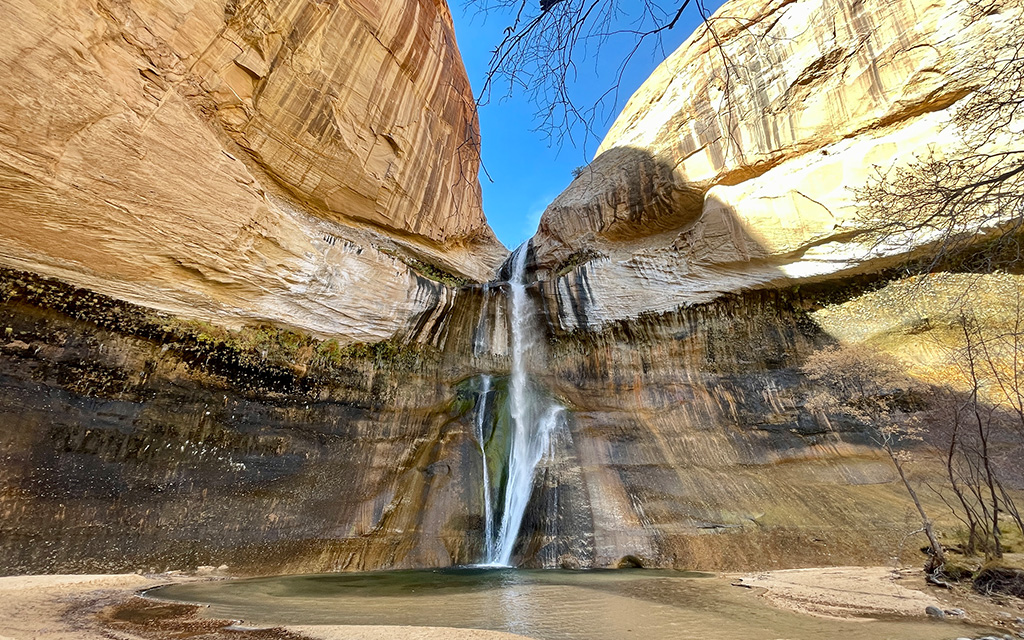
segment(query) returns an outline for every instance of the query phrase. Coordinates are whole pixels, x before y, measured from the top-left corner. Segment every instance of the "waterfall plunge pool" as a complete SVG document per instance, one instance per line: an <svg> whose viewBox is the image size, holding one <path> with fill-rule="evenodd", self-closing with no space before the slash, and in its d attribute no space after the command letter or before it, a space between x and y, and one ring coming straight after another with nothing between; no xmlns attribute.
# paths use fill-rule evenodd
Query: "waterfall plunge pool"
<svg viewBox="0 0 1024 640"><path fill-rule="evenodd" d="M762 601L752 590L733 587L725 578L688 572L643 569L574 571L483 568L455 568L286 576L171 585L147 591L148 598L206 605L204 617L241 620L247 625L264 626L297 625L395 625L449 627L505 631L540 640L683 640L687 639L806 640L841 637L845 640L937 640L983 635L985 631L960 623L910 619L845 620L818 618L775 608Z"/></svg>

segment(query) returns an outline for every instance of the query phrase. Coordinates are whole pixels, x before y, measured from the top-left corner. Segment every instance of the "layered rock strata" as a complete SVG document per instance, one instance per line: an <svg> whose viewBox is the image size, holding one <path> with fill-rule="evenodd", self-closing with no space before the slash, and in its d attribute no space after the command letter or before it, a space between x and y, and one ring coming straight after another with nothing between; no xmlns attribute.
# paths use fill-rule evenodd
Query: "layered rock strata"
<svg viewBox="0 0 1024 640"><path fill-rule="evenodd" d="M5 6L5 36L0 52L0 261L9 266L44 274L151 307L236 325L253 320L278 322L316 333L361 341L389 339L435 302L416 273L440 274L455 282L486 280L504 252L483 219L478 180L479 140L475 108L445 3L423 0L380 3L287 1L276 3L202 0L180 3L83 1L54 6L21 0Z"/></svg>
<svg viewBox="0 0 1024 640"><path fill-rule="evenodd" d="M469 358L481 327L500 323L504 292L467 287L420 339L353 348L269 327L233 334L27 275L5 272L0 310L0 456L1 567L4 573L162 570L226 564L235 575L437 566L478 562L483 556L483 482L477 426L510 428L501 396L508 358L486 344ZM566 332L547 322L531 367L533 382L569 409L564 427L552 435L552 455L541 464L513 560L519 565L541 567L614 566L621 563L708 570L883 562L896 553L913 562L917 550L903 539L918 528L895 472L862 424L833 417L827 424L803 407L816 388L798 369L808 353L835 341L828 331L865 332L894 346L920 345L921 364L942 371L936 352L951 317L941 314L965 283L956 279L939 283L941 296L914 298L914 282L880 289L866 280L812 290L750 294L609 326L604 331ZM1000 291L1001 306L986 298L996 327L1012 320L1010 289L1021 290L1020 279L1002 275L984 282ZM891 304L910 295L917 305L892 320L862 313L865 305ZM551 290L535 283L529 291L538 312L550 304ZM490 401L481 403L480 371L493 375ZM936 497L923 495L944 528L947 524ZM939 474L922 459L913 468L915 474ZM1018 442L997 445L1011 454Z"/></svg>
<svg viewBox="0 0 1024 640"><path fill-rule="evenodd" d="M537 483L519 551L534 566L614 566L624 560L648 566L719 569L759 566L884 563L887 553L917 563L921 555L906 540L921 527L893 465L878 446L877 433L848 417L811 412L806 404L821 389L800 370L809 354L841 342L869 344L900 357L922 381L968 394L962 371L952 363L964 340L956 325L963 313L972 313L987 335L1008 335L1018 325L1024 281L1020 275L942 274L901 280L888 274L862 276L804 287L732 295L713 302L609 324L600 329L563 331L555 322L556 293L550 281L535 284L536 304L549 310L549 360L536 368L538 378L571 410L569 426ZM914 481L941 488L944 469L934 446L946 446L933 414L920 414L927 446L918 446L908 465ZM992 451L1004 484L1018 500L1024 488L1014 462L1024 450L1019 433L998 432ZM923 501L951 545L959 524L932 489L923 489ZM1011 355L994 366L1014 367Z"/></svg>
<svg viewBox="0 0 1024 640"><path fill-rule="evenodd" d="M710 300L727 293L811 282L878 270L914 249L905 243L877 245L863 234L866 222L859 218L856 195L873 177L932 153L950 153L963 143L952 120L961 101L989 80L994 70L991 54L1024 37L1020 3L996 3L984 11L973 2L803 2L747 0L728 3L656 70L625 106L591 164L545 211L534 245L542 278L556 280L562 294L561 321L567 327L602 323ZM574 317L568 297L585 295L588 307L586 318ZM1002 149L1020 149L1019 137L999 140Z"/></svg>
<svg viewBox="0 0 1024 640"><path fill-rule="evenodd" d="M226 564L234 574L305 572L449 565L476 561L482 552L479 534L479 458L471 412L459 401L458 382L473 373L463 355L470 349L480 296L468 287L439 323L424 326L421 338L350 347L267 326L232 334L210 324L184 320L28 274L5 271L0 276L0 540L0 573L149 571ZM484 357L476 366L499 366Z"/></svg>
<svg viewBox="0 0 1024 640"><path fill-rule="evenodd" d="M483 558L483 475L477 429L508 430L508 291L498 283L479 285L500 256L473 204L476 190L453 187L454 167L474 165L454 131L472 124L445 8L426 3L322 4L284 1L274 5L77 4L55 17L20 1L11 7L12 36L2 44L6 107L0 151L0 193L11 221L0 234L2 260L32 272L0 271L0 573L163 570L225 564L236 574L443 566ZM714 20L722 50L698 33L634 98L597 160L549 209L531 249L531 382L570 411L536 480L513 561L524 566L653 566L701 569L741 569L919 559L906 536L920 528L892 468L862 423L811 415L805 401L819 389L799 369L810 353L839 341L869 342L912 360L924 376L943 376L950 326L965 298L963 275L944 276L935 296L880 270L899 254L864 260L845 189L862 183L871 163L890 163L946 136L951 106L981 80L955 54L1010 34L1018 8L1002 7L964 27L965 4L851 4L731 3ZM1012 327L1017 276L976 275L966 284L999 294L970 304L998 310L982 318L996 328ZM99 106L91 116L61 109L63 103ZM1018 456L1020 442L999 442L1000 452ZM743 61L716 76L720 60ZM924 462L913 474L938 474Z"/></svg>
<svg viewBox="0 0 1024 640"><path fill-rule="evenodd" d="M537 566L635 565L713 567L882 561L885 553L898 554L905 535L917 528L894 471L863 424L814 415L804 406L817 388L799 369L809 354L840 342L867 343L904 358L923 379L945 386L952 381L956 318L968 313L997 332L1011 332L1019 312L1019 277L950 273L935 280L888 283L899 276L892 267L928 250L929 237L878 243L859 213L856 192L890 169L933 154L954 153L964 142L954 119L961 104L992 79L991 53L1021 40L1024 18L1018 2L980 6L969 2L846 3L729 2L663 64L633 96L591 163L546 210L531 244L535 303L546 320L550 358L535 369L573 416L557 456L537 485L520 552ZM914 469L915 477L938 478L943 471L923 453ZM998 444L1003 461L1021 455L1020 439L1009 435ZM1020 150L1020 141L1001 129L988 141L1004 150ZM945 504L926 495L931 513L949 517ZM1013 472L1001 478L1016 491L1023 489Z"/></svg>

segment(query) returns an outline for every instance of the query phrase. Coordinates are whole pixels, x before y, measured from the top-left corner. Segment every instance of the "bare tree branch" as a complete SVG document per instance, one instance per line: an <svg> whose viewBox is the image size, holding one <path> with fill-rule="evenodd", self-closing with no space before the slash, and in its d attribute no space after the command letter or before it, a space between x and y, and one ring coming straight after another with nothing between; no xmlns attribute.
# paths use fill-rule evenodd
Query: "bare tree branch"
<svg viewBox="0 0 1024 640"><path fill-rule="evenodd" d="M1024 147L1020 146L1021 130L1024 126L1024 17L1018 12L1014 17L1013 32L1022 36L993 51L980 51L964 73L977 74L979 70L988 70L988 74L956 111L953 120L961 141L957 147L931 151L909 165L878 170L873 180L855 193L860 207L859 222L874 239L874 249L883 244L892 246L933 244L932 259L922 263L923 270L929 270L959 254L983 237L996 238L1000 242L989 253L1013 261L1022 257L1016 240L1024 230ZM999 0L976 0L968 17L998 10Z"/></svg>
<svg viewBox="0 0 1024 640"><path fill-rule="evenodd" d="M618 0L513 0L466 0L466 6L483 15L505 14L511 20L502 40L493 51L484 83L478 94L478 105L485 105L495 96L503 98L518 92L524 93L536 108L537 129L558 145L568 142L585 148L590 139L599 136L598 126L616 114L620 99L620 87L628 66L641 51L648 46L665 58L662 35L678 25L687 8L694 6L706 25L710 16L702 0L646 0L636 3ZM577 97L578 65L584 61L597 67L605 62L601 59L602 47L613 39L630 43L627 52L613 61L615 73L607 89L591 105Z"/></svg>

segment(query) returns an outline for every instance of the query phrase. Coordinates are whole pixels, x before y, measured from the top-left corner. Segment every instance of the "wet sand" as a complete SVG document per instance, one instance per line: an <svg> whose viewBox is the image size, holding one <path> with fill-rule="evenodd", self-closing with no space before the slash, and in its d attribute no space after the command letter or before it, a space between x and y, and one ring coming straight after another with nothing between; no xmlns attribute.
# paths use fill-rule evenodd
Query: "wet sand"
<svg viewBox="0 0 1024 640"><path fill-rule="evenodd" d="M230 626L231 621L194 620L186 614L184 621L168 621L157 616L153 617L154 624L117 624L121 620L111 620L117 610L133 604L145 607L151 603L136 596L140 591L170 582L195 581L181 576L142 576L134 574L118 575L46 575L2 577L0 583L0 640L111 640L111 626L116 629L118 638L125 640L151 640L167 636L161 626L174 626L175 637L188 637L191 631L208 633L211 638L219 635L240 640L521 640L521 636L499 632L446 628L369 626L307 626L254 630L238 630ZM181 629L191 624L195 629Z"/></svg>
<svg viewBox="0 0 1024 640"><path fill-rule="evenodd" d="M0 579L0 609L4 610L0 618L0 640L98 640L107 638L94 614L102 609L133 597L137 590L165 583L129 573L129 575L44 575L5 577Z"/></svg>

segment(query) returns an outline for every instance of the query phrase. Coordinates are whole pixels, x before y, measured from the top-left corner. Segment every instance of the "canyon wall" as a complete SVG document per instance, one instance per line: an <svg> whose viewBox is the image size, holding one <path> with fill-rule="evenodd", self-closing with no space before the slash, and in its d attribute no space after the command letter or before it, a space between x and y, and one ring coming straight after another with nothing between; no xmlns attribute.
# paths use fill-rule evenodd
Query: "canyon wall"
<svg viewBox="0 0 1024 640"><path fill-rule="evenodd" d="M542 279L557 280L562 325L577 326L568 299L585 271L588 310L585 322L595 325L714 299L727 293L821 281L880 270L916 249L901 238L877 244L864 233L855 194L876 177L930 154L952 154L964 144L954 117L961 103L992 78L1007 43L1019 41L1023 29L1019 2L1002 2L984 6L962 0L881 2L747 0L727 3L656 70L624 107L591 163L545 211L534 244ZM1020 148L1020 141L1005 131L1000 148Z"/></svg>
<svg viewBox="0 0 1024 640"><path fill-rule="evenodd" d="M823 389L801 369L810 354L840 344L866 344L900 357L921 382L963 391L963 371L953 364L960 313L972 312L988 335L1008 335L1019 322L1024 280L1020 275L941 274L904 280L891 274L866 275L814 285L730 295L711 302L607 324L600 329L571 330L549 325L546 365L536 365L538 379L570 412L551 459L542 466L520 543L521 560L532 566L615 566L621 563L706 570L888 563L894 556L913 564L922 563L920 521L891 461L879 447L877 430L846 415L824 414L807 406ZM931 487L943 487L944 469L938 451L949 416L926 409L918 414L925 441L907 440L910 476L946 544L957 545L960 524ZM1016 464L1023 450L1019 432L998 434L990 450L1010 495L1020 496L1024 486ZM535 287L535 303L553 319L557 292L549 281Z"/></svg>
<svg viewBox="0 0 1024 640"><path fill-rule="evenodd" d="M520 548L523 560L536 566L607 566L619 563L700 568L887 562L890 555L921 561L904 539L921 526L893 467L863 423L810 411L806 403L821 389L800 370L810 354L835 344L866 344L896 355L924 382L954 386L963 379L951 359L963 340L955 330L962 313L998 334L1010 335L1019 320L1020 277L966 272L905 280L907 263L928 254L935 236L880 238L871 234L856 192L918 159L953 157L966 147L958 110L980 92L995 93L990 82L1024 35L1022 8L1018 2L802 2L753 0L728 2L656 70L625 106L593 160L546 210L531 245L535 303L545 319L548 359L535 365L538 377L572 412L556 454L538 481ZM1001 262L991 246L945 266L960 271L1021 268L1015 253ZM914 457L912 482L940 484L942 467L924 446ZM998 444L1006 486L1024 490L1013 462L1022 450L1018 437ZM1021 151L1017 124L996 126L984 151ZM923 498L950 543L959 524L932 491ZM983 239L990 228L979 226L970 230Z"/></svg>
<svg viewBox="0 0 1024 640"><path fill-rule="evenodd" d="M459 383L481 366L500 367L500 360L467 360L479 314L479 289L467 288L442 320L405 339L351 347L264 325L232 333L213 325L185 320L34 275L3 270L0 279L0 573L160 571L226 564L235 575L449 565L476 561L481 556L479 451L474 437L471 398Z"/></svg>
<svg viewBox="0 0 1024 640"><path fill-rule="evenodd" d="M0 572L144 571L226 565L233 574L259 574L436 566L475 562L483 558L483 481L477 427L508 428L499 403L484 401L480 374L493 375L492 399L500 396L509 368L508 286L486 282L505 254L485 227L476 184L475 117L445 6L427 2L142 3L71 2L57 15L20 0L10 6L11 35L1 46L0 195L8 221L0 241ZM1015 274L937 274L921 285L893 267L927 246L872 246L861 236L852 193L873 171L958 138L951 116L986 78L973 53L1019 39L1020 7L996 3L979 13L967 2L824 2L730 2L710 21L721 47L702 29L666 61L630 102L590 167L549 207L529 250L529 298L536 315L528 366L536 386L569 410L536 480L513 562L526 566L614 566L620 563L711 570L920 560L913 533L920 525L893 469L863 423L813 414L805 404L820 388L800 370L809 353L840 342L866 342L904 357L928 380L948 375L949 330L962 307L993 309L991 327L1012 327L1023 284ZM923 458L911 468L914 482L939 472ZM1019 442L999 442L1000 451L1019 456Z"/></svg>
<svg viewBox="0 0 1024 640"><path fill-rule="evenodd" d="M212 325L186 321L37 276L4 271L0 309L0 458L0 564L4 573L181 570L223 565L237 575L439 566L477 562L483 557L484 503L478 424L502 425L500 391L508 371L505 292L497 287L465 287L438 323L425 323L416 339L350 347L264 326L232 334ZM888 562L894 554L917 563L917 547L904 538L920 527L893 469L862 424L836 417L827 425L803 406L818 389L798 368L809 353L843 338L884 340L906 352L914 344L917 363L948 375L936 341L950 324L949 303L902 282L878 289L862 280L792 291L750 293L584 332L559 330L543 312L554 291L539 282L529 288L538 326L531 358L534 383L568 409L564 425L552 435L552 455L541 464L513 561L531 567L617 566L620 562L705 570ZM986 276L978 306L1002 310L1001 327L1013 322L1014 293L1024 289L1018 276ZM940 471L922 459L913 466L914 479L931 477ZM489 403L481 397L480 373L494 375ZM965 282L954 281L935 288L956 299ZM940 514L937 498L925 493L924 503ZM997 445L1013 456L1019 443Z"/></svg>
<svg viewBox="0 0 1024 640"><path fill-rule="evenodd" d="M0 264L46 275L150 307L236 326L247 321L268 321L352 341L389 339L418 316L450 301L451 292L421 276L441 274L454 282L487 280L504 253L483 217L478 180L479 133L473 96L457 48L447 5L431 0L368 3L354 2L198 0L184 2L84 0L52 4L21 0L5 5L5 37L0 51Z"/></svg>
<svg viewBox="0 0 1024 640"><path fill-rule="evenodd" d="M4 6L5 35L0 47L0 376L0 459L0 572L148 570L228 563L234 571L290 571L448 564L475 559L459 480L442 457L465 455L472 431L452 433L455 384L467 371L471 341L459 327L476 325L478 291L507 252L495 239L480 208L478 116L444 1L74 0L57 4L18 0Z"/></svg>

